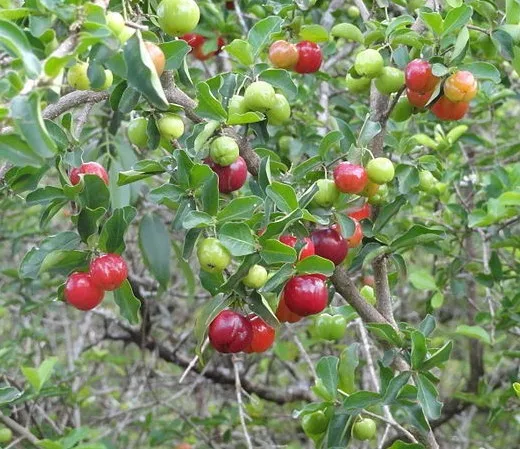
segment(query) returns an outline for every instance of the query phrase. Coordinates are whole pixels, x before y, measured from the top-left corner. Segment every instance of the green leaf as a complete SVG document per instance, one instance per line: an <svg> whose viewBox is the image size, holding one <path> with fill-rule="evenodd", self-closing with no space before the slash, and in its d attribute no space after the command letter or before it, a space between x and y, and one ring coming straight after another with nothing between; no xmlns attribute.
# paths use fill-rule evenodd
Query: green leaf
<svg viewBox="0 0 520 449"><path fill-rule="evenodd" d="M136 209L130 206L126 206L126 207L114 210L111 217L104 224L100 234L99 243L99 248L106 253L115 253L120 254L124 251L125 247L124 237L129 225L134 219L136 215Z"/></svg>
<svg viewBox="0 0 520 449"><path fill-rule="evenodd" d="M230 252L233 256L242 256L254 253L256 249L256 243L250 228L244 223L225 223L220 229L218 233L221 242Z"/></svg>
<svg viewBox="0 0 520 449"><path fill-rule="evenodd" d="M438 419L441 413L442 403L437 400L438 393L435 387L428 378L423 374L419 373L416 377L416 383L418 391L417 397L420 403L425 416L430 419Z"/></svg>
<svg viewBox="0 0 520 449"><path fill-rule="evenodd" d="M486 344L491 344L491 339L489 333L483 328L479 326L473 325L475 326L465 325L458 325L455 332L460 335L465 336L472 339L476 339Z"/></svg>
<svg viewBox="0 0 520 449"><path fill-rule="evenodd" d="M361 410L379 404L381 401L381 396L379 393L367 391L359 391L351 395L344 400L342 408L346 411L352 411Z"/></svg>
<svg viewBox="0 0 520 449"><path fill-rule="evenodd" d="M409 274L409 279L411 283L416 289L421 290L436 290L437 288L436 281L428 271L424 270L418 270L413 272Z"/></svg>
<svg viewBox="0 0 520 449"><path fill-rule="evenodd" d="M180 68L183 63L185 56L190 52L190 46L183 40L173 40L175 41L166 42L159 45L161 49L165 55L166 61L165 70L176 70Z"/></svg>
<svg viewBox="0 0 520 449"><path fill-rule="evenodd" d="M78 232L80 235L83 242L88 242L89 237L93 235L97 235L99 227L100 222L102 218L106 212L105 208L101 207L94 209L87 207L83 207L78 215L73 219L75 220Z"/></svg>
<svg viewBox="0 0 520 449"><path fill-rule="evenodd" d="M323 26L315 24L305 25L301 27L299 35L300 39L305 40L312 42L325 42L329 40L328 32Z"/></svg>
<svg viewBox="0 0 520 449"><path fill-rule="evenodd" d="M470 36L469 31L467 27L463 27L460 31L457 37L455 44L450 60L452 63L457 60L461 60L458 58L463 58L469 46L469 40Z"/></svg>
<svg viewBox="0 0 520 449"><path fill-rule="evenodd" d="M319 147L318 152L322 159L326 159L327 154L332 147L340 142L343 138L343 134L339 131L332 131L323 137Z"/></svg>
<svg viewBox="0 0 520 449"><path fill-rule="evenodd" d="M297 209L285 216L277 220L270 222L265 231L260 238L261 241L264 241L275 236L279 236L290 225L303 217L303 213L301 209Z"/></svg>
<svg viewBox="0 0 520 449"><path fill-rule="evenodd" d="M144 96L150 104L162 110L168 109L168 103L156 70L150 55L147 50L142 40L140 31L137 31L126 43L123 48L125 61L128 68L127 73L127 77L128 85L133 88Z"/></svg>
<svg viewBox="0 0 520 449"><path fill-rule="evenodd" d="M47 238L41 242L39 246L31 249L24 257L20 266L19 273L22 278L37 279L41 265L47 255L56 250L68 250L75 249L80 246L81 241L79 236L76 232L66 231Z"/></svg>
<svg viewBox="0 0 520 449"><path fill-rule="evenodd" d="M0 387L0 406L2 406L11 402L15 401L17 399L22 396L23 392L20 391L13 387L7 386L3 387Z"/></svg>
<svg viewBox="0 0 520 449"><path fill-rule="evenodd" d="M431 307L434 309L438 309L441 308L444 302L444 296L442 292L438 291L434 293L434 294L430 300Z"/></svg>
<svg viewBox="0 0 520 449"><path fill-rule="evenodd" d="M33 150L32 148L17 135L13 134L6 134L4 135L0 135L0 158L8 161L17 166L28 166L39 167L45 164L44 158Z"/></svg>
<svg viewBox="0 0 520 449"><path fill-rule="evenodd" d="M41 107L39 93L35 91L26 96L22 95L17 96L11 100L10 112L16 127L33 151L43 158L53 157L56 151L56 146L47 131L41 113Z"/></svg>
<svg viewBox="0 0 520 449"><path fill-rule="evenodd" d="M420 324L419 326L419 330L427 337L435 330L436 326L436 321L434 317L432 315L428 314Z"/></svg>
<svg viewBox="0 0 520 449"><path fill-rule="evenodd" d="M465 5L461 5L460 7L452 9L449 11L444 20L444 30L441 37L443 37L454 31L458 31L457 32L469 22L471 18L473 13L473 9L469 6Z"/></svg>
<svg viewBox="0 0 520 449"><path fill-rule="evenodd" d="M358 139L358 146L362 147L366 147L372 140L376 136L382 131L381 125L379 122L371 121L370 119L370 115L368 115L360 131Z"/></svg>
<svg viewBox="0 0 520 449"><path fill-rule="evenodd" d="M80 186L83 187L78 196L78 202L83 210L85 208L95 209L100 208L108 209L110 198L110 193L106 184L100 177L92 174L86 174L81 177ZM72 191L73 193L77 187L71 187L65 186L64 189L65 193Z"/></svg>
<svg viewBox="0 0 520 449"><path fill-rule="evenodd" d="M351 40L360 43L364 43L364 38L363 34L360 29L356 26L350 23L341 23L334 26L331 30L331 35L334 37L343 38L347 40Z"/></svg>
<svg viewBox="0 0 520 449"><path fill-rule="evenodd" d="M484 80L489 80L497 84L501 82L501 76L499 70L493 65L489 63L485 62L473 62L461 66L459 70L466 70L471 72L477 79Z"/></svg>
<svg viewBox="0 0 520 449"><path fill-rule="evenodd" d="M255 291L251 293L248 303L250 308L256 315L260 317L268 324L274 328L278 327L280 324L275 314L271 308L267 300L261 295Z"/></svg>
<svg viewBox="0 0 520 449"><path fill-rule="evenodd" d="M182 224L183 228L189 230L195 228L205 228L211 226L214 222L212 216L204 212L195 210L192 210L187 212L183 219Z"/></svg>
<svg viewBox="0 0 520 449"><path fill-rule="evenodd" d="M278 270L274 274L259 291L261 293L265 293L270 292L275 290L287 281L291 277L294 275L294 269L292 263L288 263L284 265Z"/></svg>
<svg viewBox="0 0 520 449"><path fill-rule="evenodd" d="M226 45L224 49L229 54L234 57L242 64L248 66L254 64L253 50L249 42L245 41L241 39L234 39L231 43Z"/></svg>
<svg viewBox="0 0 520 449"><path fill-rule="evenodd" d="M404 204L406 204L406 198L403 196L398 196L394 202L385 205L380 211L374 223L373 230L374 233L379 233L384 227L399 211Z"/></svg>
<svg viewBox="0 0 520 449"><path fill-rule="evenodd" d="M401 339L394 328L390 324L380 323L367 323L366 326L369 331L373 334L380 340L385 341L396 347L401 347L402 343Z"/></svg>
<svg viewBox="0 0 520 449"><path fill-rule="evenodd" d="M217 219L220 222L239 221L247 219L251 217L256 209L260 206L262 202L261 198L254 196L243 197L235 198L218 212Z"/></svg>
<svg viewBox="0 0 520 449"><path fill-rule="evenodd" d="M405 443L400 440L399 440L395 442L387 449L424 449L424 446L421 444L409 443Z"/></svg>
<svg viewBox="0 0 520 449"><path fill-rule="evenodd" d="M391 379L384 393L382 400L384 405L391 405L396 399L403 388L408 382L411 376L411 372L407 371L399 374Z"/></svg>
<svg viewBox="0 0 520 449"><path fill-rule="evenodd" d="M281 263L294 263L297 258L296 250L293 248L280 242L279 240L270 239L263 242L262 247L260 254L263 260L269 265Z"/></svg>
<svg viewBox="0 0 520 449"><path fill-rule="evenodd" d="M359 348L359 343L353 343L342 351L339 362L338 369L339 381L338 385L339 389L348 394L351 394L357 390L356 381L356 369L359 364L359 358L358 354Z"/></svg>
<svg viewBox="0 0 520 449"><path fill-rule="evenodd" d="M438 240L440 236L445 234L444 231L436 229L429 228L421 225L414 225L407 231L402 235L393 241L390 246L392 250L402 249L418 245L423 243L427 243Z"/></svg>
<svg viewBox="0 0 520 449"><path fill-rule="evenodd" d="M442 32L444 27L444 23L442 17L439 13L434 12L430 12L420 11L420 17L423 22L436 34L440 35Z"/></svg>
<svg viewBox="0 0 520 449"><path fill-rule="evenodd" d="M38 393L47 381L49 380L55 365L58 361L57 357L51 357L44 360L38 368L26 367L21 367L22 372L35 391Z"/></svg>
<svg viewBox="0 0 520 449"><path fill-rule="evenodd" d="M170 278L170 264L171 254L170 237L167 229L160 217L154 214L147 214L142 218L139 228L139 244L143 258L145 264L150 271L157 280L163 289L166 289Z"/></svg>
<svg viewBox="0 0 520 449"><path fill-rule="evenodd" d="M327 356L320 359L316 367L316 371L317 377L321 380L323 385L329 393L331 397L335 397L337 393L337 389L339 378L338 374L338 370L339 358L332 356Z"/></svg>
<svg viewBox="0 0 520 449"><path fill-rule="evenodd" d="M290 185L282 183L276 181L266 187L266 192L267 196L271 198L274 202L279 210L286 213L290 213L299 208L298 200L296 194L294 190Z"/></svg>
<svg viewBox="0 0 520 449"><path fill-rule="evenodd" d="M113 292L114 296L114 300L118 306L120 314L131 324L139 324L139 312L141 305L141 303L139 299L134 296L130 282L127 280L125 280L120 287Z"/></svg>
<svg viewBox="0 0 520 449"><path fill-rule="evenodd" d="M414 331L411 335L411 365L413 369L417 370L421 369L422 363L426 356L427 352L426 341L425 337L422 333L418 331Z"/></svg>
<svg viewBox="0 0 520 449"><path fill-rule="evenodd" d="M270 40L271 34L280 31L283 20L282 18L275 16L271 16L257 22L249 31L247 40L250 44L253 56L253 59L256 59L262 50Z"/></svg>
<svg viewBox="0 0 520 449"><path fill-rule="evenodd" d="M294 100L298 93L298 89L291 76L289 72L285 70L281 69L270 68L262 71L259 75L259 79L267 82L276 88L280 89L289 101Z"/></svg>
<svg viewBox="0 0 520 449"><path fill-rule="evenodd" d="M164 173L166 171L160 162L152 160L142 160L135 164L132 170L125 171L119 173L118 182L118 186L126 185L155 175Z"/></svg>
<svg viewBox="0 0 520 449"><path fill-rule="evenodd" d="M229 115L226 124L231 125L242 125L246 124L255 123L265 120L265 115L261 113L257 112L252 112L250 111L243 114L238 114L234 113Z"/></svg>
<svg viewBox="0 0 520 449"><path fill-rule="evenodd" d="M57 250L48 254L42 262L38 275L40 275L45 272L50 272L48 273L66 275L74 271L79 271L88 267L89 257L89 253L85 251L71 250Z"/></svg>
<svg viewBox="0 0 520 449"><path fill-rule="evenodd" d="M322 274L328 277L334 273L335 267L334 263L329 260L319 256L314 255L305 258L300 261L296 264L296 270L298 274Z"/></svg>
<svg viewBox="0 0 520 449"><path fill-rule="evenodd" d="M197 84L197 94L198 104L196 109L196 113L205 118L218 121L225 121L227 118L227 112L219 101L213 94L209 86L206 82L201 82Z"/></svg>
<svg viewBox="0 0 520 449"><path fill-rule="evenodd" d="M16 55L22 61L28 77L35 80L41 72L41 63L32 51L31 45L25 34L14 22L6 20L0 20L0 42Z"/></svg>
<svg viewBox="0 0 520 449"><path fill-rule="evenodd" d="M430 357L425 360L422 366L422 370L429 370L435 367L439 366L448 361L450 356L453 345L452 341L450 341L444 345L438 350L431 355Z"/></svg>

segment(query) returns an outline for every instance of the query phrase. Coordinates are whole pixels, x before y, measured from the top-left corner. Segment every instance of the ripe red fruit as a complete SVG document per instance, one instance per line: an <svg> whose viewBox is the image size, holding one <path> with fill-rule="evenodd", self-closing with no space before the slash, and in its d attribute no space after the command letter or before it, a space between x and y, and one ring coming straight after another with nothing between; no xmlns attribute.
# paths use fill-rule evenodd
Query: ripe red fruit
<svg viewBox="0 0 520 449"><path fill-rule="evenodd" d="M478 85L476 80L471 72L467 71L459 71L447 78L443 88L445 96L452 102L469 102L477 95Z"/></svg>
<svg viewBox="0 0 520 449"><path fill-rule="evenodd" d="M336 166L333 173L334 181L338 189L339 190L344 193L357 194L361 193L364 189L368 181L368 177L364 168L360 165L354 164L347 162L342 162Z"/></svg>
<svg viewBox="0 0 520 449"><path fill-rule="evenodd" d="M77 185L80 181L80 175L89 174L95 175L99 177L108 185L109 179L108 174L103 166L96 162L85 162L79 167L71 169L69 177L72 185Z"/></svg>
<svg viewBox="0 0 520 449"><path fill-rule="evenodd" d="M292 312L300 316L306 316L318 313L324 310L327 305L328 299L328 291L325 282L321 279L313 275L296 276L290 279L285 286L283 292L285 303L288 309Z"/></svg>
<svg viewBox="0 0 520 449"><path fill-rule="evenodd" d="M277 40L270 46L269 51L269 59L273 66L279 68L288 69L292 69L297 63L299 58L299 54L298 49L295 45L288 42L284 40Z"/></svg>
<svg viewBox="0 0 520 449"><path fill-rule="evenodd" d="M469 103L465 102L453 102L444 96L441 96L434 104L431 109L432 113L437 117L442 120L450 120L454 121L463 118L469 108Z"/></svg>
<svg viewBox="0 0 520 449"><path fill-rule="evenodd" d="M424 93L421 93L407 89L406 92L409 103L413 106L421 109L425 107L431 97L433 93L433 91L429 91Z"/></svg>
<svg viewBox="0 0 520 449"><path fill-rule="evenodd" d="M215 163L209 158L205 161L218 176L218 181L219 191L222 193L229 193L240 189L245 184L247 177L247 166L245 160L239 156L237 160L230 165L226 166L221 166Z"/></svg>
<svg viewBox="0 0 520 449"><path fill-rule="evenodd" d="M217 50L211 51L208 53L204 53L203 46L201 45L195 47L193 51L193 56L197 59L201 61L204 61L209 59L219 53L220 53L225 44L224 38L220 37L219 37L217 41Z"/></svg>
<svg viewBox="0 0 520 449"><path fill-rule="evenodd" d="M294 313L290 310L288 308L285 301L283 294L280 298L276 312L276 316L281 323L286 322L290 323L294 323L299 321L304 318L299 315Z"/></svg>
<svg viewBox="0 0 520 449"><path fill-rule="evenodd" d="M311 235L315 248L316 254L331 261L336 265L339 265L345 258L348 252L348 243L337 230L330 228L326 229L319 229L314 231Z"/></svg>
<svg viewBox="0 0 520 449"><path fill-rule="evenodd" d="M294 70L299 73L312 73L318 71L322 63L322 53L320 47L315 43L307 41L302 41L295 45L298 51L298 61L295 66Z"/></svg>
<svg viewBox="0 0 520 449"><path fill-rule="evenodd" d="M364 219L368 219L371 218L372 212L372 207L367 203L365 203L361 208L348 212L348 216L353 219L360 221Z"/></svg>
<svg viewBox="0 0 520 449"><path fill-rule="evenodd" d="M89 272L93 283L99 288L106 291L111 291L117 289L127 278L128 272L127 265L123 258L116 254L107 254L94 259L91 263Z"/></svg>
<svg viewBox="0 0 520 449"><path fill-rule="evenodd" d="M358 220L352 218L353 222L354 220L355 228L354 232L348 239L347 237L348 247L350 248L354 248L358 247L361 243L363 236L363 231L361 225Z"/></svg>
<svg viewBox="0 0 520 449"><path fill-rule="evenodd" d="M310 256L315 255L315 249L313 241L310 238L306 237L302 239L305 243L305 244L301 250L299 256L298 260L301 260L305 258ZM279 241L285 244L294 248L298 242L298 238L294 236L290 235L283 235L279 237Z"/></svg>
<svg viewBox="0 0 520 449"><path fill-rule="evenodd" d="M78 309L85 311L93 309L100 304L104 296L104 291L95 285L92 281L91 276L87 273L76 272L69 276L66 282L64 290L64 295L66 302Z"/></svg>
<svg viewBox="0 0 520 449"><path fill-rule="evenodd" d="M196 33L188 33L184 35L179 39L186 41L191 48L193 49L203 45L203 44L205 40L204 36L201 35Z"/></svg>
<svg viewBox="0 0 520 449"><path fill-rule="evenodd" d="M234 10L235 8L234 1L226 1L226 8L229 10Z"/></svg>
<svg viewBox="0 0 520 449"><path fill-rule="evenodd" d="M251 324L253 333L251 342L249 346L245 349L245 352L250 353L259 353L264 352L271 347L274 341L275 337L275 329L266 323L263 319L258 316L254 314L249 314L247 318L248 318Z"/></svg>
<svg viewBox="0 0 520 449"><path fill-rule="evenodd" d="M375 281L374 276L370 275L365 275L362 279L363 286L364 285L371 286L372 288L375 284Z"/></svg>
<svg viewBox="0 0 520 449"><path fill-rule="evenodd" d="M222 353L236 353L242 351L248 347L251 343L253 335L253 329L249 320L245 317L236 312L229 310L224 310L218 314L214 320L210 324L208 332L209 341L215 350Z"/></svg>
<svg viewBox="0 0 520 449"><path fill-rule="evenodd" d="M405 82L407 88L415 92L424 93L433 91L439 80L432 72L432 65L427 61L419 59L415 59L408 64L405 70Z"/></svg>

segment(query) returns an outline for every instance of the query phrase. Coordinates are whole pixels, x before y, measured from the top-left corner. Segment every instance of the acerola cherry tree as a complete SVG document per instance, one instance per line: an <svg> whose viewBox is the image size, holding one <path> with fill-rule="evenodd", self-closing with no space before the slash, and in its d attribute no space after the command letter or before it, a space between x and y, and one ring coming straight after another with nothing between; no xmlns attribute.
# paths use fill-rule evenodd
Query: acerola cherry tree
<svg viewBox="0 0 520 449"><path fill-rule="evenodd" d="M496 3L483 0L410 1L278 0L169 0L142 2L95 0L91 2L2 0L0 14L0 189L1 268L0 331L0 445L11 448L274 448L375 448L412 449L517 447L520 430L520 314L519 275L520 168L517 137L520 4L515 0Z"/></svg>

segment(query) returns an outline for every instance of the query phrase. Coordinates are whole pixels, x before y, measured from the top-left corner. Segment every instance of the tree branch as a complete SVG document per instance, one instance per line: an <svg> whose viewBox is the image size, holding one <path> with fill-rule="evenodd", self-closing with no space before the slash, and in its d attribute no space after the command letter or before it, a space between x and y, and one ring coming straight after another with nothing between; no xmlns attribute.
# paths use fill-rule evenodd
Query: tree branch
<svg viewBox="0 0 520 449"><path fill-rule="evenodd" d="M387 260L387 255L385 254L374 259L372 265L374 272L375 290L377 301L377 309L393 327L397 329L397 325L394 317L391 296L388 279Z"/></svg>
<svg viewBox="0 0 520 449"><path fill-rule="evenodd" d="M0 411L0 421L6 426L16 433L18 434L31 443L37 447L39 440L27 429L19 424L8 416L4 415Z"/></svg>

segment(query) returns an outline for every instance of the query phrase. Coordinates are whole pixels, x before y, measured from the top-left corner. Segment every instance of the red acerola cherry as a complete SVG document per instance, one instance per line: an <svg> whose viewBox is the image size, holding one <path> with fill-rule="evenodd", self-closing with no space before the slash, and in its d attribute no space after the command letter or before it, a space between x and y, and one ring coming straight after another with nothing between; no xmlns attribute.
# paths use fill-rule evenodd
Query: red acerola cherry
<svg viewBox="0 0 520 449"><path fill-rule="evenodd" d="M218 314L214 320L210 324L208 332L209 341L215 350L222 353L237 353L247 348L251 343L253 336L253 329L249 320L245 317L236 312L229 310L224 310Z"/></svg>
<svg viewBox="0 0 520 449"><path fill-rule="evenodd" d="M240 189L245 184L247 177L247 166L245 160L239 156L237 160L230 165L226 166L222 166L215 163L209 158L205 161L218 176L218 181L219 191L222 193L229 193Z"/></svg>
<svg viewBox="0 0 520 449"><path fill-rule="evenodd" d="M307 257L315 255L315 249L313 241L310 238L306 237L302 239L305 243L305 244L301 250L299 256L298 260L302 260ZM298 238L294 236L290 235L283 235L279 237L279 241L284 244L290 246L294 248L298 242Z"/></svg>
<svg viewBox="0 0 520 449"><path fill-rule="evenodd" d="M235 6L234 1L226 1L226 8L229 10L234 10L235 8Z"/></svg>
<svg viewBox="0 0 520 449"><path fill-rule="evenodd" d="M375 281L374 276L370 275L365 275L362 279L363 286L364 285L373 286L375 285Z"/></svg>
<svg viewBox="0 0 520 449"><path fill-rule="evenodd" d="M77 185L80 181L81 176L79 175L90 174L95 175L99 177L108 185L109 179L107 172L103 166L96 162L85 162L79 167L71 169L69 177L72 185Z"/></svg>
<svg viewBox="0 0 520 449"><path fill-rule="evenodd" d="M337 230L330 228L326 229L319 229L314 231L311 235L315 247L315 251L317 255L332 261L335 265L339 265L345 258L348 252L348 243Z"/></svg>
<svg viewBox="0 0 520 449"><path fill-rule="evenodd" d="M355 228L354 232L350 237L346 239L348 243L348 247L351 248L355 248L359 246L361 244L363 236L363 231L361 225L357 219L351 217L354 222L355 226Z"/></svg>
<svg viewBox="0 0 520 449"><path fill-rule="evenodd" d="M197 59L201 61L205 61L209 59L219 53L220 53L225 44L225 42L223 38L219 37L217 41L217 50L213 51L211 51L208 53L204 53L203 46L203 45L196 46L193 50L193 56Z"/></svg>
<svg viewBox="0 0 520 449"><path fill-rule="evenodd" d="M424 93L433 91L439 80L432 72L432 65L427 61L419 59L415 59L408 64L405 70L405 82L407 88L415 92Z"/></svg>
<svg viewBox="0 0 520 449"><path fill-rule="evenodd" d="M421 93L407 89L406 92L409 103L413 106L420 109L424 108L430 99L434 91L430 91L423 93Z"/></svg>
<svg viewBox="0 0 520 449"><path fill-rule="evenodd" d="M191 48L193 49L203 45L203 44L205 40L204 36L201 35L196 33L188 33L184 35L179 39L186 41Z"/></svg>
<svg viewBox="0 0 520 449"><path fill-rule="evenodd" d="M300 321L303 317L289 310L285 302L283 294L280 298L276 312L276 316L281 323L286 322L290 323L294 323Z"/></svg>
<svg viewBox="0 0 520 449"><path fill-rule="evenodd" d="M369 203L365 203L361 208L348 212L348 216L353 219L360 221L364 219L370 219L372 214L372 208Z"/></svg>
<svg viewBox="0 0 520 449"><path fill-rule="evenodd" d="M459 120L464 117L467 112L469 108L469 103L465 102L453 102L444 96L441 96L434 104L431 109L432 113L437 117L442 120L451 121Z"/></svg>
<svg viewBox="0 0 520 449"><path fill-rule="evenodd" d="M296 276L290 279L285 286L283 292L285 303L288 309L292 312L300 316L306 316L315 314L324 310L328 302L328 292L326 284L322 279L313 275Z"/></svg>
<svg viewBox="0 0 520 449"><path fill-rule="evenodd" d="M364 168L360 165L354 164L347 162L342 162L336 166L333 173L334 181L338 190L344 193L357 194L361 193L365 188L368 181L368 177Z"/></svg>
<svg viewBox="0 0 520 449"><path fill-rule="evenodd" d="M271 347L274 341L275 337L275 329L266 323L263 319L258 316L254 314L249 314L247 318L248 318L251 324L252 328L252 339L250 344L245 350L245 352L250 353L259 353L264 352Z"/></svg>
<svg viewBox="0 0 520 449"><path fill-rule="evenodd" d="M100 304L104 296L104 291L94 284L89 274L77 272L69 276L66 282L64 290L64 297L66 302L78 309L85 311L93 309Z"/></svg>
<svg viewBox="0 0 520 449"><path fill-rule="evenodd" d="M106 254L95 259L91 262L89 271L92 281L97 287L107 291L111 291L120 287L123 282L127 279L128 273L127 265L123 258L116 254Z"/></svg>
<svg viewBox="0 0 520 449"><path fill-rule="evenodd" d="M293 69L298 73L312 73L318 71L322 63L322 52L319 46L315 43L307 41L302 41L295 45L298 50L298 61Z"/></svg>

